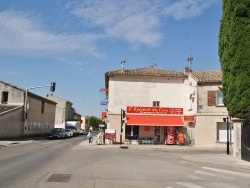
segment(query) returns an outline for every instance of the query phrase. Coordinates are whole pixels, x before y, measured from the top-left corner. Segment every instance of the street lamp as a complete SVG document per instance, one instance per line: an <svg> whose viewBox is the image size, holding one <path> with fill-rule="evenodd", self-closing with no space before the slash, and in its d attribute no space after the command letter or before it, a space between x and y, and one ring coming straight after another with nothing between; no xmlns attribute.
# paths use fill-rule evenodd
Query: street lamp
<svg viewBox="0 0 250 188"><path fill-rule="evenodd" d="M39 88L48 87L50 87L50 91L53 92L55 91L56 84L55 82L51 82L51 85L46 85L38 86L27 88L26 89L25 93L24 108L24 117L23 117L25 121L27 118L27 99L28 95L27 97L28 94L28 90Z"/></svg>
<svg viewBox="0 0 250 188"><path fill-rule="evenodd" d="M229 118L227 117L222 119L224 120L223 121L227 123L227 155L229 155Z"/></svg>

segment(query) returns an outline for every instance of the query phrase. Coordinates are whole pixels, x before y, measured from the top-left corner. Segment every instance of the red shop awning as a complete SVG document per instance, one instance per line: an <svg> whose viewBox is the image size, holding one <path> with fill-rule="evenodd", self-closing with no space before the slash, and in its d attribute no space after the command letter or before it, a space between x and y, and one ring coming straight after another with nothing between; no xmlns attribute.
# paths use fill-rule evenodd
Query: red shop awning
<svg viewBox="0 0 250 188"><path fill-rule="evenodd" d="M141 115L127 115L126 117L127 121L127 125L131 125L152 126L184 126L184 124L181 117L175 116L159 116Z"/></svg>

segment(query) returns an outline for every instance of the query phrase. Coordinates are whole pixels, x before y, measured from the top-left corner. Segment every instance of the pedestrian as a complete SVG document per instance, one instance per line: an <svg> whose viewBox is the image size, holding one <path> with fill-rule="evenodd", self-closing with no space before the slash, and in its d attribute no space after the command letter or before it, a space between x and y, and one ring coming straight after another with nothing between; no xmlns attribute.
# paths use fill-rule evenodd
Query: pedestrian
<svg viewBox="0 0 250 188"><path fill-rule="evenodd" d="M90 129L87 135L88 140L89 138L89 144L93 143L92 142L92 131Z"/></svg>

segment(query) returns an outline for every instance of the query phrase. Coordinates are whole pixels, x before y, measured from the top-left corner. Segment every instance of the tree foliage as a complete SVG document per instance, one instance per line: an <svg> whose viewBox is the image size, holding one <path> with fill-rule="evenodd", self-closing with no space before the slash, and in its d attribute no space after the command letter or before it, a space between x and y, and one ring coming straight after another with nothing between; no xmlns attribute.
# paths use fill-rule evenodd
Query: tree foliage
<svg viewBox="0 0 250 188"><path fill-rule="evenodd" d="M88 120L88 122L89 126L93 127L93 130L99 130L99 126L100 124L104 124L105 122L99 118L98 118L94 116L90 116Z"/></svg>
<svg viewBox="0 0 250 188"><path fill-rule="evenodd" d="M244 118L249 115L250 109L250 0L223 0L223 13L220 26L219 43L219 54L221 66L223 77L222 82L223 86L222 89L224 96L224 103L226 106L230 116L238 118Z"/></svg>

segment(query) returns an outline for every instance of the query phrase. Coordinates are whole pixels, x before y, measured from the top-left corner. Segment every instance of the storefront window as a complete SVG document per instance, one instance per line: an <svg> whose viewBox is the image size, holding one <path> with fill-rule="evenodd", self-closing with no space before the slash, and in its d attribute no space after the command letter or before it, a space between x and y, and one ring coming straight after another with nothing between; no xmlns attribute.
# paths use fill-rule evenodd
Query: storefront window
<svg viewBox="0 0 250 188"><path fill-rule="evenodd" d="M127 125L126 124L125 133L125 139L130 139L128 140L135 139L135 140L138 139L139 135L139 126Z"/></svg>

